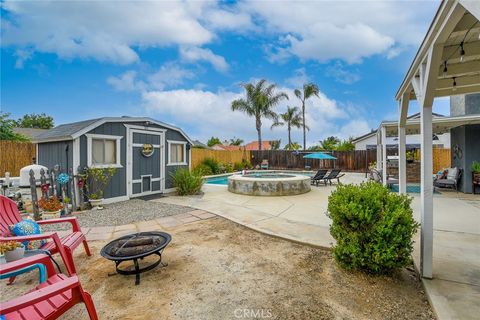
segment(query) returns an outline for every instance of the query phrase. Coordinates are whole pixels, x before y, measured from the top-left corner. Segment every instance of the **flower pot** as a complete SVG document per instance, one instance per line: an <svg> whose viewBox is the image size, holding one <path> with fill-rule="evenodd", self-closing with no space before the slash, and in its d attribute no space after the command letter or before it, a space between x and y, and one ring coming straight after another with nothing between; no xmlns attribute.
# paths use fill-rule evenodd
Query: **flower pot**
<svg viewBox="0 0 480 320"><path fill-rule="evenodd" d="M22 247L18 247L17 249L11 251L7 251L4 253L5 259L6 262L10 262L18 260L24 257L25 249L23 246Z"/></svg>
<svg viewBox="0 0 480 320"><path fill-rule="evenodd" d="M89 199L89 201L92 206L93 207L97 207L101 205L103 201L103 197L102 199Z"/></svg>
<svg viewBox="0 0 480 320"><path fill-rule="evenodd" d="M56 211L43 211L42 214L42 219L44 220L60 218L61 216L61 211L63 210L58 210Z"/></svg>
<svg viewBox="0 0 480 320"><path fill-rule="evenodd" d="M480 182L480 173L476 173L472 172L472 181L475 182Z"/></svg>

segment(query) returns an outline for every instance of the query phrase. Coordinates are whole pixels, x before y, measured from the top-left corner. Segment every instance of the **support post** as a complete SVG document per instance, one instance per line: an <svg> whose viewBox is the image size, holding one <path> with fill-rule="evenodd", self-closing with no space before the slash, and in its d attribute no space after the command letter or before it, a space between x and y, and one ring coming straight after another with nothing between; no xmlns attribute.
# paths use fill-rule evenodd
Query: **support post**
<svg viewBox="0 0 480 320"><path fill-rule="evenodd" d="M425 278L432 278L433 244L433 174L432 139L432 104L421 107L421 249L420 268L421 276Z"/></svg>
<svg viewBox="0 0 480 320"><path fill-rule="evenodd" d="M399 124L398 131L398 138L399 144L398 148L399 156L399 191L402 195L406 193L406 183L407 185L406 176L406 141L405 126L402 126L400 122Z"/></svg>
<svg viewBox="0 0 480 320"><path fill-rule="evenodd" d="M377 140L376 157L376 168L379 172L381 169L382 150L381 145L382 147L381 137L378 131L377 133Z"/></svg>
<svg viewBox="0 0 480 320"><path fill-rule="evenodd" d="M382 126L381 129L382 150L382 179L383 185L387 186L387 142L386 131L386 127Z"/></svg>

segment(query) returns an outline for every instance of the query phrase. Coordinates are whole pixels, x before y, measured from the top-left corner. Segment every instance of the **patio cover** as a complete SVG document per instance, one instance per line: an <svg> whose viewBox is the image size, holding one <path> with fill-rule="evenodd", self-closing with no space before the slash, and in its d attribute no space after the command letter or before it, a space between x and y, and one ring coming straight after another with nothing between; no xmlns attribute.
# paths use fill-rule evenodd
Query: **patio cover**
<svg viewBox="0 0 480 320"><path fill-rule="evenodd" d="M420 274L426 278L432 278L433 244L433 213L432 136L435 125L432 119L432 106L434 98L454 95L480 92L480 0L457 0L449 1L443 0L415 57L409 69L396 94L396 99L399 103L399 120L398 125L399 149L399 188L402 193L406 193L406 154L405 150L406 132L409 126L407 119L409 104L410 100L417 100L420 107L421 118L418 124L422 136L421 151L421 243ZM387 135L387 127L382 127L381 137L383 141ZM386 172L386 163L382 162L382 167Z"/></svg>

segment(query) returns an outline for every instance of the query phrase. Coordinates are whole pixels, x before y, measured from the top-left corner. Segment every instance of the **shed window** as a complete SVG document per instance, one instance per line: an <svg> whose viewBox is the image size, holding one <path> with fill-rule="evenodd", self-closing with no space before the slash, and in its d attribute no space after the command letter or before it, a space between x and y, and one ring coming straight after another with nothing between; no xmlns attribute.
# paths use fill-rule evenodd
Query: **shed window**
<svg viewBox="0 0 480 320"><path fill-rule="evenodd" d="M116 140L98 139L92 139L92 165L101 165L116 164Z"/></svg>
<svg viewBox="0 0 480 320"><path fill-rule="evenodd" d="M169 142L169 165L186 165L186 143L180 142Z"/></svg>
<svg viewBox="0 0 480 320"><path fill-rule="evenodd" d="M121 167L120 156L120 140L123 138L120 136L100 135L94 134L86 134L87 138L88 166L91 167L102 167L106 168L111 167Z"/></svg>

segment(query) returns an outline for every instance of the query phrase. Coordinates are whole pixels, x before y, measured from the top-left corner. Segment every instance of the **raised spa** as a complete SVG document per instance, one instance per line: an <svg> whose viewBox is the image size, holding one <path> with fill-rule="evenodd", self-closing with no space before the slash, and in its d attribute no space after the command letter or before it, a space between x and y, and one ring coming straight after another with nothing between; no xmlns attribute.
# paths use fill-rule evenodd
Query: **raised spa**
<svg viewBox="0 0 480 320"><path fill-rule="evenodd" d="M276 173L250 173L245 175L238 174L228 177L228 190L233 193L258 196L282 196L302 194L311 191L310 182L310 177L304 175Z"/></svg>

